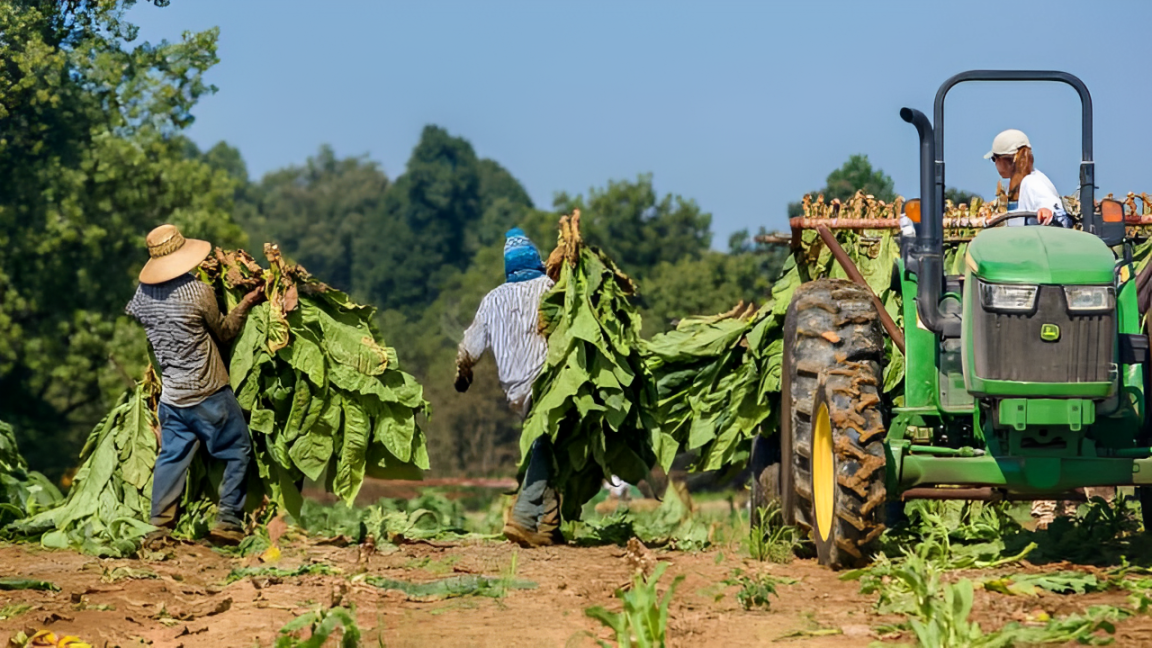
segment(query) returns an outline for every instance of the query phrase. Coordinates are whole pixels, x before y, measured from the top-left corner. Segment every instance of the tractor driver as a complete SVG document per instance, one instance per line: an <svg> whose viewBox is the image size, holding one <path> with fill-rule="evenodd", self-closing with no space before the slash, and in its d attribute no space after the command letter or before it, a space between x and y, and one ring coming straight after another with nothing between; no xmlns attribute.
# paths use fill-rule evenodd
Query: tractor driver
<svg viewBox="0 0 1152 648"><path fill-rule="evenodd" d="M1010 128L998 134L993 141L992 149L984 157L993 161L1000 176L1010 180L1008 192L1009 211L1025 211L1038 213L1036 218L1018 219L1009 219L1006 224L1012 226L1040 224L1044 225L1055 224L1067 228L1073 227L1071 219L1065 211L1061 197L1048 177L1034 167L1034 159L1029 140L1023 132Z"/></svg>

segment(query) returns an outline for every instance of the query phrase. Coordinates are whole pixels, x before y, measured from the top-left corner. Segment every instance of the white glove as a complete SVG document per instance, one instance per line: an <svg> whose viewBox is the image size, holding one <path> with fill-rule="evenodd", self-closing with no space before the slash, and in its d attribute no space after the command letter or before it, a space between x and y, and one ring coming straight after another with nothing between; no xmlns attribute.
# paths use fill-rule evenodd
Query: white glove
<svg viewBox="0 0 1152 648"><path fill-rule="evenodd" d="M916 235L915 223L905 215L901 215L899 218L899 222L902 236L905 237L914 238Z"/></svg>

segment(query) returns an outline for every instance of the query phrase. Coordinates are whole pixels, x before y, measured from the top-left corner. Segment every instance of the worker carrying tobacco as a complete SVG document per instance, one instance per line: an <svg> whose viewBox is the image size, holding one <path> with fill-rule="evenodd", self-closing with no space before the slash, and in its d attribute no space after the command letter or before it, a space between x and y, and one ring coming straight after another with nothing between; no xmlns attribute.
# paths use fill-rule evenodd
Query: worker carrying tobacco
<svg viewBox="0 0 1152 648"><path fill-rule="evenodd" d="M217 521L209 537L220 542L238 543L244 536L243 519L246 495L246 475L251 455L251 443L244 414L231 388L225 364L217 344L228 343L240 333L250 308L265 297L262 286L251 291L225 317L220 313L214 290L191 273L208 255L213 247L206 241L184 238L175 226L166 224L151 230L146 239L150 259L140 273L138 289L125 311L143 325L161 372L162 384L159 407L161 446L156 462L152 485L151 524L161 529L150 535L149 541L165 536L175 524L178 502L183 494L189 466L202 445L213 460L224 462L224 474L220 487Z"/></svg>
<svg viewBox="0 0 1152 648"><path fill-rule="evenodd" d="M542 298L555 284L547 275L538 250L520 228L507 231L504 252L506 281L483 298L473 322L465 332L458 350L455 389L460 392L466 391L472 382L472 369L487 349L491 348L496 362L499 380L511 408L524 420L530 411L533 384L544 367L548 348L547 339L538 332L538 312ZM551 470L551 447L547 437L540 437L532 444L528 465L509 519L502 532L509 539L527 548L564 542L559 530L560 518L558 493L549 483Z"/></svg>

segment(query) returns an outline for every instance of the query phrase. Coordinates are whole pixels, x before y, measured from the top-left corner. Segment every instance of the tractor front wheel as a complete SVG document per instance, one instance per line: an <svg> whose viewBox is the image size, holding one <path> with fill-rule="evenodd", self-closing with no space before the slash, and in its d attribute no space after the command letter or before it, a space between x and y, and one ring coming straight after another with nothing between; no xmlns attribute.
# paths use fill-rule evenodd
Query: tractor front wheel
<svg viewBox="0 0 1152 648"><path fill-rule="evenodd" d="M856 566L867 562L884 528L886 496L884 481L885 457L883 442L885 432L878 391L878 377L871 362L849 362L823 373L815 398L812 431L811 481L812 533L820 563L835 568Z"/></svg>

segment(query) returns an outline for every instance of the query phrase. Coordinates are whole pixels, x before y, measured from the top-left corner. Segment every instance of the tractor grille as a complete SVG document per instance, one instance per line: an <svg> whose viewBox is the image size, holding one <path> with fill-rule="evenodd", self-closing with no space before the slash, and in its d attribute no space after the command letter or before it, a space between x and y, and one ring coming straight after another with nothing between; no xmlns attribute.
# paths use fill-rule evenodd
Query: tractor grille
<svg viewBox="0 0 1152 648"><path fill-rule="evenodd" d="M973 294L973 340L975 375L986 380L1057 383L1108 382L1113 358L1115 331L1115 311L1089 315L1068 313L1062 286L1040 285L1034 313L1012 314L985 311L979 298ZM1041 339L1042 324L1054 324L1060 327L1060 338L1050 343Z"/></svg>

